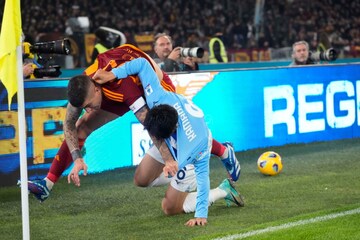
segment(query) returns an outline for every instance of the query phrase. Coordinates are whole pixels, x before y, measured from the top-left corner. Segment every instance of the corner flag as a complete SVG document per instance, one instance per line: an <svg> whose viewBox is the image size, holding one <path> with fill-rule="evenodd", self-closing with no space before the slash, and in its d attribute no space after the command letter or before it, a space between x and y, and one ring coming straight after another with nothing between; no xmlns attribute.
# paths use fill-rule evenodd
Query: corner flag
<svg viewBox="0 0 360 240"><path fill-rule="evenodd" d="M11 101L12 97L18 92L17 96L18 102L19 143L20 166L21 188L21 202L22 216L23 240L30 240L29 217L28 188L27 187L27 159L26 136L25 108L23 75L22 66L22 57L21 34L22 32L21 23L20 0L6 0L3 14L3 18L0 36L0 79L7 90L8 94L8 106L10 111Z"/></svg>
<svg viewBox="0 0 360 240"><path fill-rule="evenodd" d="M21 34L22 32L21 23L20 0L6 0L3 15L2 25L0 35L0 79L4 85L7 90L8 94L8 100L9 108L10 110L11 100L17 91L18 86L17 81L17 58L16 49L21 43Z"/></svg>

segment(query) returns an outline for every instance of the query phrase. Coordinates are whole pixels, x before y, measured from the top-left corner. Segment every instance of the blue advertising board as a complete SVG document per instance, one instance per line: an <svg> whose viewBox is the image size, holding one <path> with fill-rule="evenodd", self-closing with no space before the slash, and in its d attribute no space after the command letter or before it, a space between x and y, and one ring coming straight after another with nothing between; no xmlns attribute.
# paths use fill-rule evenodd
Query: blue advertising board
<svg viewBox="0 0 360 240"><path fill-rule="evenodd" d="M236 150L244 150L263 147L276 146L293 143L306 143L316 141L326 141L360 136L360 65L356 64L350 65L298 67L274 68L251 70L221 72L194 97L193 101L204 110L207 121L214 137L221 141L229 140L233 142Z"/></svg>

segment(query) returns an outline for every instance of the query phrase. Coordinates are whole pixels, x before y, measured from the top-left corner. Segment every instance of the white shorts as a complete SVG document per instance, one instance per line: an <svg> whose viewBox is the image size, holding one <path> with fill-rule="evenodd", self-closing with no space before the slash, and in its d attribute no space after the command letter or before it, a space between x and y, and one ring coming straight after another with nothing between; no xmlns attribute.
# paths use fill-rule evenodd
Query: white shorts
<svg viewBox="0 0 360 240"><path fill-rule="evenodd" d="M170 183L173 188L181 192L191 192L196 190L197 186L196 178L195 174L194 165L191 164L187 165L178 171L176 176L172 178L171 182ZM164 164L164 160L163 160L159 151L154 144L147 152L150 156L160 163Z"/></svg>

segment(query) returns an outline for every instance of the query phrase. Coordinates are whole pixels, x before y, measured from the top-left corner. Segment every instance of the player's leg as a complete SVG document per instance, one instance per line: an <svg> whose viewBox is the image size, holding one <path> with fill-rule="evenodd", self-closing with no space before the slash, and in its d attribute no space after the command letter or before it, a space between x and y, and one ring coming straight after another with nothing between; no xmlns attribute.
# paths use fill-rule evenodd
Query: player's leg
<svg viewBox="0 0 360 240"><path fill-rule="evenodd" d="M211 153L219 157L220 157L221 160L227 171L229 176L233 181L237 181L239 179L240 175L240 171L241 169L240 164L237 158L236 157L235 152L233 146L230 142L226 142L223 144L220 143L214 139L212 141L212 148Z"/></svg>
<svg viewBox="0 0 360 240"><path fill-rule="evenodd" d="M194 167L191 163L178 171L177 175L171 178L171 182L167 189L164 197L162 201L162 209L166 215L173 215L183 213L185 212L184 207L184 203L186 199L190 192L192 192L196 190L197 185ZM196 200L195 203L196 206Z"/></svg>
<svg viewBox="0 0 360 240"><path fill-rule="evenodd" d="M197 192L193 192L196 188L196 180L195 173L193 165L188 165L179 171L176 177L173 177L169 186L162 201L162 209L166 215L172 215L184 213L188 213L195 212L196 206L196 202ZM243 200L240 194L238 193L233 184L229 179L225 179L218 187L210 190L209 195L209 207L215 202L224 198L229 207L231 202L238 206L244 206Z"/></svg>
<svg viewBox="0 0 360 240"><path fill-rule="evenodd" d="M141 187L149 187L160 186L168 184L172 179L165 177L163 173L164 161L163 161L160 153L156 147L152 146L147 152L142 160L135 170L134 179L134 185Z"/></svg>
<svg viewBox="0 0 360 240"><path fill-rule="evenodd" d="M65 140L64 140L59 150L53 160L51 166L47 175L44 179L40 180L28 181L28 188L31 193L38 199L42 201L46 200L49 196L54 184L58 181L64 171L71 165L73 161L69 150ZM112 113L106 111L100 110L86 112L81 118L79 118L76 124L79 140L79 148L81 149L84 143L86 138L95 130L107 123L113 120L118 116Z"/></svg>
<svg viewBox="0 0 360 240"><path fill-rule="evenodd" d="M115 119L117 116L115 114L101 110L94 111L87 112L80 118L79 118L76 124L79 141L79 147L81 150L87 137L94 131L108 122ZM49 171L47 175L47 178L54 183L59 179L64 171L70 166L73 161L69 150L65 140L64 140L58 152L53 161Z"/></svg>
<svg viewBox="0 0 360 240"><path fill-rule="evenodd" d="M227 149L226 148L226 147L216 140L214 138L212 141L212 145L211 154L212 154L221 158L224 154Z"/></svg>
<svg viewBox="0 0 360 240"><path fill-rule="evenodd" d="M234 185L232 181L229 179L224 179L221 184L217 187L213 189L210 190L209 195L209 206L210 206L217 201L221 199L225 200L227 206L231 206L231 202L237 206L242 207L244 206L244 202L243 198L240 193L236 190ZM197 192L190 192L186 197L183 203L183 212L188 213L195 212L196 206L196 202Z"/></svg>

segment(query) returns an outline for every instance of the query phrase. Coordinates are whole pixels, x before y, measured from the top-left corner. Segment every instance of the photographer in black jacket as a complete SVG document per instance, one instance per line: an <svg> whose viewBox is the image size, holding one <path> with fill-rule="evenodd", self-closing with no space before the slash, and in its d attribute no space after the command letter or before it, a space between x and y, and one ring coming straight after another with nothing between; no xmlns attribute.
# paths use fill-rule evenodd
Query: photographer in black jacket
<svg viewBox="0 0 360 240"><path fill-rule="evenodd" d="M309 49L309 44L305 41L298 41L293 44L292 49L292 58L293 60L290 66L302 65L317 64L321 62L319 61L335 61L337 58L337 53L334 48L330 48L324 51L316 52L310 52Z"/></svg>
<svg viewBox="0 0 360 240"><path fill-rule="evenodd" d="M154 51L156 55L154 59L157 64L159 65L162 70L166 72L187 71L191 71L199 69L198 65L194 58L189 56L184 57L181 53L181 47L177 47L173 48L173 44L172 39L168 34L164 33L158 33L154 38Z"/></svg>

